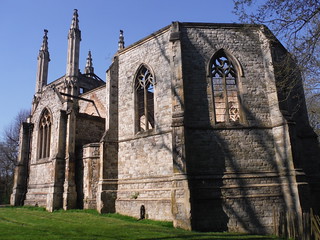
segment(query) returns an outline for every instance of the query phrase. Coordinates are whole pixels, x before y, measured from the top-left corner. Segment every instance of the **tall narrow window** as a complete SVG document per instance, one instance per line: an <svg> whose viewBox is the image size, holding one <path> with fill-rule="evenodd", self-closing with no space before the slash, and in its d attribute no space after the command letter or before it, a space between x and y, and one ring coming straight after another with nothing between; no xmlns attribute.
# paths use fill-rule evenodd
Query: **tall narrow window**
<svg viewBox="0 0 320 240"><path fill-rule="evenodd" d="M136 123L138 132L146 131L154 128L154 78L149 69L143 65L139 69L137 73L135 81L136 101Z"/></svg>
<svg viewBox="0 0 320 240"><path fill-rule="evenodd" d="M213 96L215 115L215 119L216 123L223 122L239 122L240 118L239 107L238 91L237 82L237 73L235 68L231 61L227 57L223 50L220 50L213 58L211 62L211 72L212 82Z"/></svg>
<svg viewBox="0 0 320 240"><path fill-rule="evenodd" d="M50 152L50 148L51 130L51 116L48 110L46 109L45 109L40 120L39 127L39 143L38 147L39 151L39 158L45 158L49 157Z"/></svg>

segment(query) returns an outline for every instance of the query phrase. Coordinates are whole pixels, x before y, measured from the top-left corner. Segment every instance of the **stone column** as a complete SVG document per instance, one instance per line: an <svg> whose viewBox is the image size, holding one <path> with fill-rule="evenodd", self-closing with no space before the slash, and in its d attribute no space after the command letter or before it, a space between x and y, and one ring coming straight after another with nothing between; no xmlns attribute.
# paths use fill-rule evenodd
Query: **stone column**
<svg viewBox="0 0 320 240"><path fill-rule="evenodd" d="M111 212L115 212L115 203L117 198L118 180L118 103L119 105L118 96L118 56L115 56L112 64L110 68L107 72L108 76L107 77L108 81L106 87L106 109L107 113L106 124L106 130L104 135L100 143L100 175L98 187L97 198L97 210L101 213Z"/></svg>
<svg viewBox="0 0 320 240"><path fill-rule="evenodd" d="M172 131L173 167L174 171L171 196L173 221L175 227L178 227L191 230L191 213L190 196L186 164L185 140L184 111L185 102L184 101L183 77L182 64L181 37L179 22L174 22L171 27L171 33L170 38L172 55L171 56L171 77L172 105Z"/></svg>
<svg viewBox="0 0 320 240"><path fill-rule="evenodd" d="M66 145L65 143L66 139L66 135L67 115L65 111L60 111L60 119L57 133L58 135L58 142L56 151L52 155L52 164L53 178L49 188L49 191L47 195L47 202L46 209L51 212L55 210L63 207L63 201L64 181L65 173L64 175L65 167L65 151ZM51 143L54 144L56 143Z"/></svg>
<svg viewBox="0 0 320 240"><path fill-rule="evenodd" d="M264 56L264 66L268 101L269 103L270 116L274 138L276 163L279 170L281 187L284 194L284 200L286 207L286 211L290 210L297 214L301 219L302 215L301 203L299 197L298 184L296 176L302 174L296 171L293 162L293 151L290 139L290 135L289 131L290 127L290 123L285 118L283 114L280 110L279 100L277 92L276 79L275 75L274 60L272 57L272 44L270 39L265 35L268 34L263 26L261 29L260 37L262 42L262 49Z"/></svg>
<svg viewBox="0 0 320 240"><path fill-rule="evenodd" d="M35 93L38 94L42 92L43 87L47 85L48 71L48 67L50 60L48 48L48 38L47 36L48 30L45 29L44 32L43 42L41 47L39 51L38 59L37 76L36 86Z"/></svg>
<svg viewBox="0 0 320 240"><path fill-rule="evenodd" d="M76 208L77 202L77 195L75 181L75 150L76 118L75 113L73 109L71 109L67 112L67 116L66 139L66 144L65 167L65 175L64 186L63 203L63 207L66 211L68 209L72 209Z"/></svg>
<svg viewBox="0 0 320 240"><path fill-rule="evenodd" d="M33 124L24 122L21 126L20 132L19 143L19 148L18 163L15 169L14 175L14 179L13 192L10 200L10 204L14 206L22 206L24 202L28 182L27 181L29 173L30 150L31 141L33 129Z"/></svg>
<svg viewBox="0 0 320 240"><path fill-rule="evenodd" d="M83 180L83 186L84 200L83 198L84 205L84 209L96 209L97 206L96 201L97 191L99 178L100 160L100 144L98 143L90 143L92 144L88 144L83 147L83 163L84 167Z"/></svg>

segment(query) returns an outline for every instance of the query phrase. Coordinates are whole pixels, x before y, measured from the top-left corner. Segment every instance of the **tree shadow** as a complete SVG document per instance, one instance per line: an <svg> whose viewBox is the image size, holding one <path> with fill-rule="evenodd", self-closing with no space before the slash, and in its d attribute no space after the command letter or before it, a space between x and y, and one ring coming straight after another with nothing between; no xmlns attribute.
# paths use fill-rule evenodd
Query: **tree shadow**
<svg viewBox="0 0 320 240"><path fill-rule="evenodd" d="M280 210L288 210L299 211L300 207L299 196L303 195L296 187L297 180L294 169L296 163L296 158L292 157L291 149L293 128L279 111L278 102L274 103L270 99L268 89L273 82L255 81L256 78L261 78L261 69L266 70L265 61L262 57L264 53L258 36L249 28L238 31L232 32L233 39L230 43L214 45L212 39L200 29L194 28L192 34L187 33L183 26L175 37L181 41L183 79L177 79L171 74L172 116L172 123L171 130L166 129L155 121L155 130L143 136L145 138L160 136L160 140L155 144L155 151L164 149L172 155L173 161L173 176L176 172L186 176L190 198L186 199L190 202L190 212L191 228L198 231L237 231L264 234L272 232L275 226L274 213ZM248 43L235 57L243 64L244 74L241 80L246 90L241 102L246 121L240 124L213 125L212 113L213 107L208 89L207 65L214 53L223 47L233 49L231 44ZM176 54L169 57L163 43L155 36L155 40L162 55L173 71L175 66ZM275 125L272 120L272 112L276 108L282 117L282 121ZM258 59L259 68L253 68L252 63L244 61L254 57ZM163 135L172 131L172 145L168 144ZM196 35L199 40L196 44L194 40L188 37ZM248 44L250 39L254 39L256 46ZM218 34L210 37L218 38ZM264 72L262 77L268 78ZM195 45L202 43L202 47ZM178 204L171 201L171 205Z"/></svg>
<svg viewBox="0 0 320 240"><path fill-rule="evenodd" d="M203 234L183 235L177 235L168 237L152 238L139 238L139 240L156 240L175 239L193 239L197 240L200 239L204 240L221 239L226 239L224 240L232 239L243 240L248 239L255 240L259 240L263 239L268 240L275 240L275 238L271 237L262 237L264 238L258 237L252 237L249 235L228 234L219 234L213 233L212 235L208 234Z"/></svg>
<svg viewBox="0 0 320 240"><path fill-rule="evenodd" d="M248 123L231 125L217 126L213 125L210 112L213 108L207 98L203 97L208 95L207 64L214 52L220 50L212 42L202 30L196 29L191 33L182 32L183 61L185 65L183 70L184 80L186 148L186 161L191 203L192 228L201 231L218 231L233 230L264 234L272 232L274 227L273 216L273 211L286 210L300 211L300 206L294 169L294 163L292 159L288 125L285 119L277 126L272 124L272 113L268 120L263 119L259 114L260 108L270 115L270 98L266 90L268 83L261 82L255 87L260 88L259 98L252 92L242 99L243 110ZM233 40L239 42L246 42L249 38L261 42L249 29L244 29L242 35L233 33ZM242 80L248 89L253 76L259 76L259 69L244 65L245 70L250 71ZM197 42L204 42L207 48L199 48L192 37L197 38ZM236 56L243 63L245 56Z"/></svg>

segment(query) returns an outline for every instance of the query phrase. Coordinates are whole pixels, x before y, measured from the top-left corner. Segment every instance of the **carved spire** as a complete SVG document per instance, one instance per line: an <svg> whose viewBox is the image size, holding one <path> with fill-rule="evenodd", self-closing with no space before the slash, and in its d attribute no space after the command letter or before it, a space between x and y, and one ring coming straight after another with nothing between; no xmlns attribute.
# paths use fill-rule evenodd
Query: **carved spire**
<svg viewBox="0 0 320 240"><path fill-rule="evenodd" d="M47 35L48 31L47 29L44 29L44 33L42 47L41 45L40 51L48 51L48 39Z"/></svg>
<svg viewBox="0 0 320 240"><path fill-rule="evenodd" d="M81 32L79 28L78 12L75 8L73 15L72 21L68 36L68 50L67 59L66 78L66 82L67 86L72 86L71 91L67 93L74 95L78 94L77 93L77 84L79 72L79 58L80 50Z"/></svg>
<svg viewBox="0 0 320 240"><path fill-rule="evenodd" d="M50 58L48 48L48 38L47 36L48 30L44 29L43 43L39 51L38 58L37 76L36 85L36 93L40 93L42 90L43 86L46 86L47 84L48 70L48 64L50 60Z"/></svg>
<svg viewBox="0 0 320 240"><path fill-rule="evenodd" d="M78 10L76 9L74 9L74 12L72 21L70 29L79 29L79 25L78 14Z"/></svg>
<svg viewBox="0 0 320 240"><path fill-rule="evenodd" d="M124 39L123 30L120 30L119 40L118 45L118 50L122 50L125 46L124 45Z"/></svg>
<svg viewBox="0 0 320 240"><path fill-rule="evenodd" d="M88 53L87 62L86 60L85 74L95 73L94 72L94 70L92 62L91 51L89 51Z"/></svg>
<svg viewBox="0 0 320 240"><path fill-rule="evenodd" d="M79 10L75 9L74 10L72 21L69 32L68 39L71 38L78 38L81 42L81 32L79 28L78 11Z"/></svg>

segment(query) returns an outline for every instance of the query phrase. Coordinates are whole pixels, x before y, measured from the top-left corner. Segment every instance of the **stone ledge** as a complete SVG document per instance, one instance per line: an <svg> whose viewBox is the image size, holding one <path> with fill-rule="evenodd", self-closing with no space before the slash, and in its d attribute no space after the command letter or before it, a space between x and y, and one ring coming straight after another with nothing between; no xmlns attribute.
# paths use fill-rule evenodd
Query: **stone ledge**
<svg viewBox="0 0 320 240"><path fill-rule="evenodd" d="M119 139L118 143L130 141L142 138L146 138L154 136L161 135L169 133L172 133L172 131L170 128L169 130L159 131L151 131L146 133L136 134L135 133L134 137L128 138L123 138Z"/></svg>
<svg viewBox="0 0 320 240"><path fill-rule="evenodd" d="M125 198L121 198L123 199L118 199L115 201L128 201L132 202L133 201L137 201L141 202L142 201L151 201L166 202L171 203L171 198L141 198L137 199Z"/></svg>

